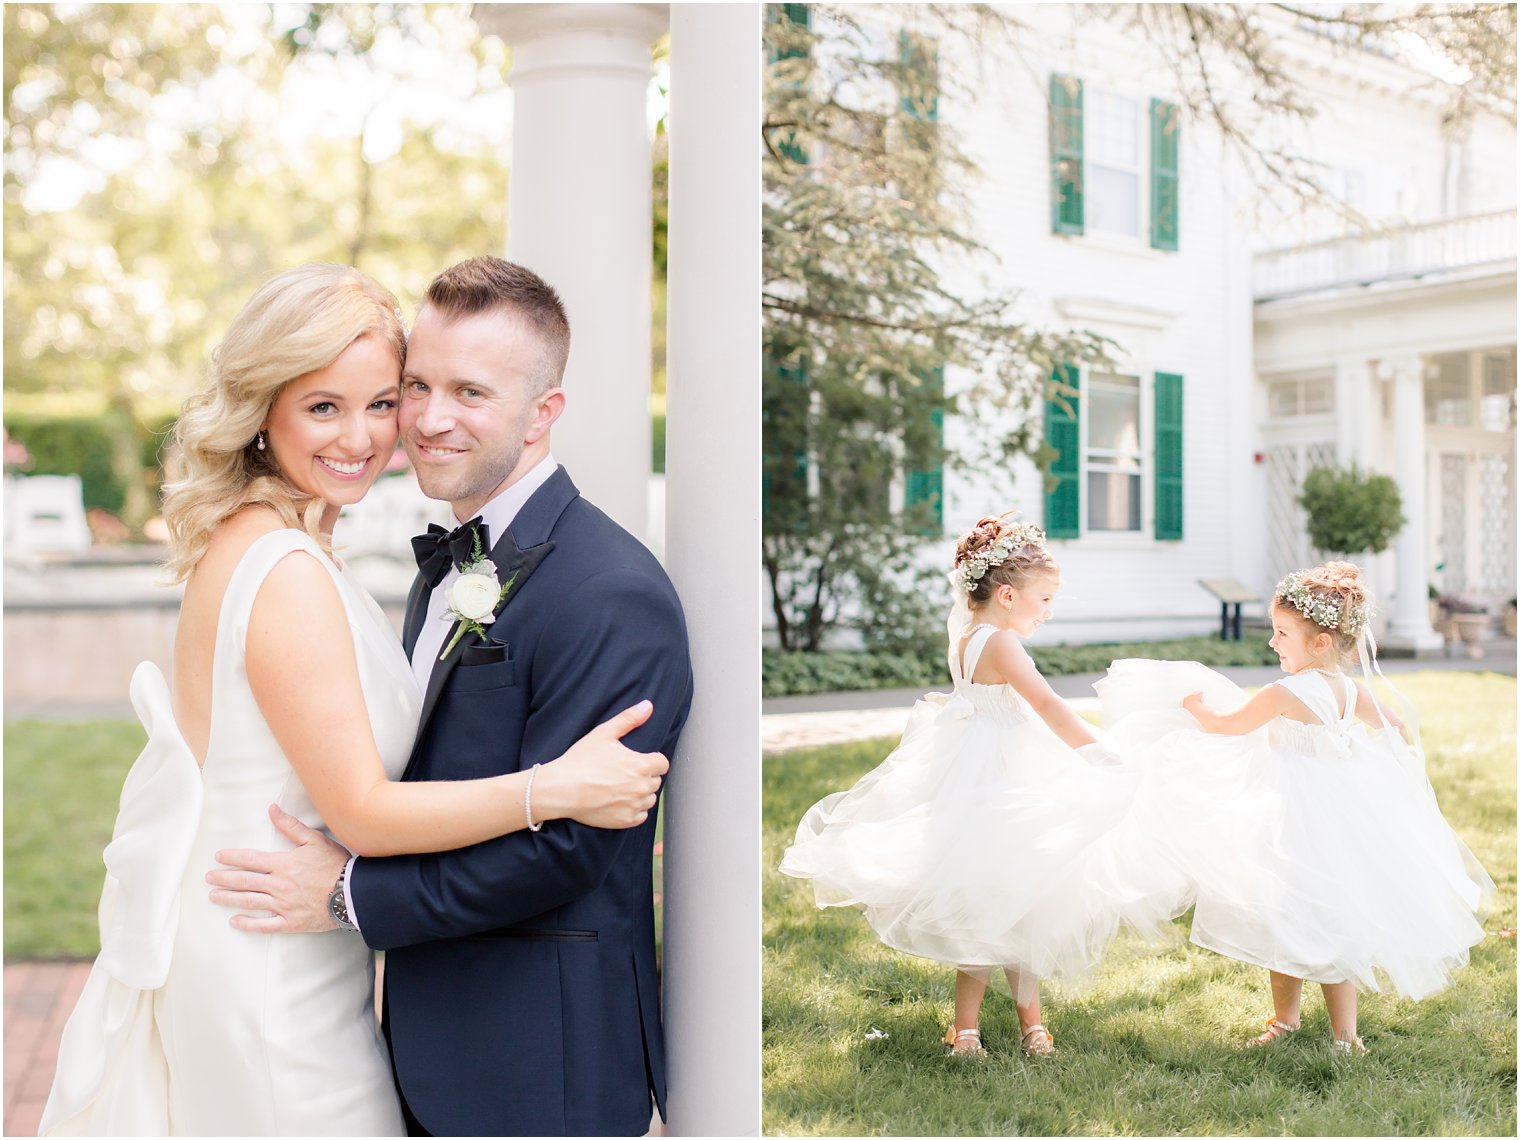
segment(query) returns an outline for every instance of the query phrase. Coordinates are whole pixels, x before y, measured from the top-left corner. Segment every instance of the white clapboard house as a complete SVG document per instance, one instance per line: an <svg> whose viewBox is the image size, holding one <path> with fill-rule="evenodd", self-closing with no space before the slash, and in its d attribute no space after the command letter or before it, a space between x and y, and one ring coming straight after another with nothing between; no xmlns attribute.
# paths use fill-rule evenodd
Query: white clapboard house
<svg viewBox="0 0 1520 1140"><path fill-rule="evenodd" d="M1014 508L1046 528L1066 576L1056 620L1042 640L1110 640L1204 632L1217 627L1219 606L1199 580L1233 578L1264 599L1282 573L1314 560L1295 496L1308 469L1352 462L1397 480L1409 521L1391 549L1367 562L1386 644L1435 649L1426 600L1430 585L1499 611L1515 593L1515 128L1480 110L1457 128L1447 120L1454 87L1396 59L1329 41L1285 15L1262 13L1293 77L1310 89L1320 112L1296 137L1339 195L1378 227L1369 234L1329 215L1292 209L1251 181L1211 128L1178 112L1175 72L1124 22L1054 4L1013 6L1018 46L940 41L911 8L884 10L883 51L905 42L940 71L973 83L944 83L933 114L959 136L986 176L973 189L976 234L999 255L999 286L1020 290L1019 314L1044 326L1094 330L1118 343L1120 359L1106 370L1067 366L1061 376L1077 394L1043 409L1044 439L1058 451L1049 480L1028 460L1003 471L905 473L894 501L933 500L945 537L962 531L980 515ZM952 448L968 428L952 419L943 430ZM943 558L944 536L926 542L925 558ZM967 383L951 369L947 386Z"/></svg>

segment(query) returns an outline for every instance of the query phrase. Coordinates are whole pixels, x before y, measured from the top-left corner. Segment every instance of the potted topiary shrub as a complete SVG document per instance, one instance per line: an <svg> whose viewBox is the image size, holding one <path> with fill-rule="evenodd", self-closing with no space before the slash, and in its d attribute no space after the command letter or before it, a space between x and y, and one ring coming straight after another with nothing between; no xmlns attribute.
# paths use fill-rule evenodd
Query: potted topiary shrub
<svg viewBox="0 0 1520 1140"><path fill-rule="evenodd" d="M1349 558L1365 553L1381 553L1405 523L1397 485L1390 476L1365 474L1353 463L1347 468L1314 468L1306 474L1298 500L1306 512L1309 537L1315 548L1322 553Z"/></svg>
<svg viewBox="0 0 1520 1140"><path fill-rule="evenodd" d="M1347 468L1322 467L1310 470L1304 479L1298 501L1305 511L1309 538L1315 549L1324 554L1352 559L1366 553L1379 553L1386 549L1405 521L1397 485L1391 477L1364 473L1353 463Z"/></svg>

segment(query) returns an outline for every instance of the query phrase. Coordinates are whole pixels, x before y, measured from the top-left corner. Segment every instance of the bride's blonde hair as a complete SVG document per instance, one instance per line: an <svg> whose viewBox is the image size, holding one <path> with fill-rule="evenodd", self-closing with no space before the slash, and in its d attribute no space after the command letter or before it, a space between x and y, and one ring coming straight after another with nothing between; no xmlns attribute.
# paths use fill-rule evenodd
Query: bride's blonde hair
<svg viewBox="0 0 1520 1140"><path fill-rule="evenodd" d="M291 485L275 463L272 450L257 448L257 437L277 396L290 382L333 363L357 338L373 334L394 350L399 371L405 356L405 333L395 296L359 270L334 264L309 264L278 274L260 286L232 322L224 339L210 354L210 385L185 401L174 431L184 463L184 477L167 487L162 511L171 535L172 553L166 564L175 582L186 579L207 549L213 530L245 505L260 504L271 506L288 526L303 529L326 548L318 528L325 503Z"/></svg>

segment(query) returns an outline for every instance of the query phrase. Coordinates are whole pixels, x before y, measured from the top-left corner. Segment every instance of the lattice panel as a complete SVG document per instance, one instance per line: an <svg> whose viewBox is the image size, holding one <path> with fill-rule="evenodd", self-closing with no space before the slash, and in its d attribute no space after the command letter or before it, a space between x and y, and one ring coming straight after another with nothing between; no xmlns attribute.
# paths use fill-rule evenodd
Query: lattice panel
<svg viewBox="0 0 1520 1140"><path fill-rule="evenodd" d="M1316 560L1308 539L1304 511L1297 501L1304 476L1315 467L1334 466L1336 459L1335 445L1332 440L1278 444L1266 449L1268 513L1268 534L1267 553L1271 575L1268 587L1290 571L1309 565Z"/></svg>
<svg viewBox="0 0 1520 1140"><path fill-rule="evenodd" d="M1480 541L1483 589L1502 601L1514 596L1515 570L1514 556L1516 539L1514 482L1510 456L1503 454L1488 454L1479 459L1479 489L1482 526Z"/></svg>
<svg viewBox="0 0 1520 1140"><path fill-rule="evenodd" d="M1309 443L1304 446L1305 454L1303 467L1300 473L1300 480L1309 470L1320 467L1334 467L1336 463L1336 454L1334 442L1329 441Z"/></svg>
<svg viewBox="0 0 1520 1140"><path fill-rule="evenodd" d="M1439 579L1443 593L1461 593L1468 588L1468 577L1466 551L1467 523L1467 472L1469 456L1447 453L1440 456L1441 530L1439 541L1439 559L1445 565Z"/></svg>

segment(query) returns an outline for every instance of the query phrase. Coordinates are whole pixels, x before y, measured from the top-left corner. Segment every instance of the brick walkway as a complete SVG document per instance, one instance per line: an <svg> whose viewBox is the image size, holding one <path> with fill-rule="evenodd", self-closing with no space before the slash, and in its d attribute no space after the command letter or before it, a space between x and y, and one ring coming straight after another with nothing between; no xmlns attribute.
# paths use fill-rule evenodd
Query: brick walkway
<svg viewBox="0 0 1520 1140"><path fill-rule="evenodd" d="M88 975L89 963L36 961L7 964L4 968L4 1134L35 1136L55 1070L59 1037Z"/></svg>
<svg viewBox="0 0 1520 1140"><path fill-rule="evenodd" d="M4 965L4 1110L3 1131L5 1136L35 1136L56 1068L59 1037L89 974L90 962L25 961ZM383 957L376 962L376 992L378 996L384 966Z"/></svg>

